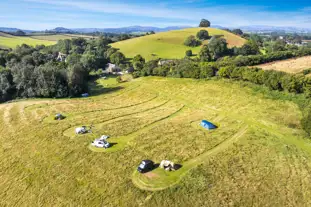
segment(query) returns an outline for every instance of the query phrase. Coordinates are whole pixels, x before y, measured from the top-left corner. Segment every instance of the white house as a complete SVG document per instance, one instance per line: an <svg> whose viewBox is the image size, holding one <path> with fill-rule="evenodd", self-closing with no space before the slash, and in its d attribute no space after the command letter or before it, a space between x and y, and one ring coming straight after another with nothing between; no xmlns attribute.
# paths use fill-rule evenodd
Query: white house
<svg viewBox="0 0 311 207"><path fill-rule="evenodd" d="M108 63L106 66L105 70L103 72L107 74L108 72L108 74L110 73L115 74L119 72L121 72L120 66L119 68L118 66L114 64Z"/></svg>
<svg viewBox="0 0 311 207"><path fill-rule="evenodd" d="M58 58L57 56L56 60L62 62L66 62L66 59L67 55L63 53L59 52L58 54Z"/></svg>

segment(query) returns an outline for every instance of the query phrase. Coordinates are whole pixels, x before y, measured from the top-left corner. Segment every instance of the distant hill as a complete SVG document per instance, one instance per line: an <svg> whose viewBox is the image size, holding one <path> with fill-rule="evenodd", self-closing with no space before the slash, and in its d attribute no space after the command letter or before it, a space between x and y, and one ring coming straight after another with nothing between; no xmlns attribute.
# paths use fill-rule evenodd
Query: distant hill
<svg viewBox="0 0 311 207"><path fill-rule="evenodd" d="M81 28L71 29L80 33L91 33L95 32L114 33L139 33L139 32L143 33L152 31L157 32L163 32L173 30L177 30L187 28L189 28L189 26L174 26L162 28L155 27L151 27L147 26L148 27L140 26L129 26L131 27L113 28Z"/></svg>
<svg viewBox="0 0 311 207"><path fill-rule="evenodd" d="M0 27L0 31L3 32L5 32L12 33L17 31L20 30L24 31L26 33L30 33L35 31L33 30L26 30L15 28Z"/></svg>
<svg viewBox="0 0 311 207"><path fill-rule="evenodd" d="M310 33L311 31L311 29L307 28L289 27L281 27L273 26L255 25L253 26L243 26L238 28L242 29L245 32L263 33L277 32L292 33Z"/></svg>
<svg viewBox="0 0 311 207"><path fill-rule="evenodd" d="M93 33L97 32L106 33L128 33L126 34L135 33L144 33L152 31L157 32L163 32L175 30L179 30L192 27L188 26L173 26L161 28L157 27L149 26L128 26L130 27L110 28L73 28L57 27L53 29L49 30L42 31L34 29L32 30L27 30L16 28L0 27L0 31L7 32L16 32L17 30L21 30L28 34L34 32L44 32L68 34L83 33ZM230 26L226 27L218 25L212 25L213 28L224 29L226 28L231 29L241 28L244 32L261 33L279 32L290 33L311 33L311 29L307 28L289 27L266 26L264 25L253 25L249 26L233 27Z"/></svg>
<svg viewBox="0 0 311 207"><path fill-rule="evenodd" d="M138 54L142 55L147 60L159 58L164 58L171 59L182 58L185 56L185 52L190 49L197 55L200 50L201 46L193 48L183 45L186 38L191 35L196 35L197 32L203 28L189 28L187 29L179 30L175 30L167 32L163 32L157 33L153 35L149 35L141 37L118 42L112 44L113 47L118 48L128 57L131 58ZM238 46L242 46L246 40L236 35L226 31L214 28L204 28L209 31L210 36L217 35L223 35L226 40L227 40L229 47ZM207 43L208 41L203 42Z"/></svg>

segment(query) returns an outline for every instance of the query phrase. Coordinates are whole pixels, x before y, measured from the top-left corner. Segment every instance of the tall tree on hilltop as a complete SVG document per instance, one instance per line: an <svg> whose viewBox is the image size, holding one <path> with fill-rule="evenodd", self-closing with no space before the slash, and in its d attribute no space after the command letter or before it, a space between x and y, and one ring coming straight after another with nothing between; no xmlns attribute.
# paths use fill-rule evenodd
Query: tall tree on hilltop
<svg viewBox="0 0 311 207"><path fill-rule="evenodd" d="M211 24L210 21L206 20L207 19L202 19L199 25L199 27L210 27Z"/></svg>

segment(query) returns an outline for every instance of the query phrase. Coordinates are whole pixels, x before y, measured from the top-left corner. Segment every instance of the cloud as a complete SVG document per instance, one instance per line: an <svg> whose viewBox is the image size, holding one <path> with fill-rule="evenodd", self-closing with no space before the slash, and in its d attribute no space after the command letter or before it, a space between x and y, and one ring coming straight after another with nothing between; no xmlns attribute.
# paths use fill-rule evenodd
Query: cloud
<svg viewBox="0 0 311 207"><path fill-rule="evenodd" d="M238 5L209 6L205 8L196 8L194 4L189 4L192 2L201 0L186 0L178 6L174 6L174 4L157 4L157 5L145 3L140 5L131 3L116 3L111 1L89 2L62 0L23 0L26 2L31 2L44 5L56 6L60 9L65 8L72 12L76 12L108 14L115 14L117 19L118 16L134 16L150 18L154 18L155 23L157 19L165 24L166 22L174 22L178 21L181 24L185 25L187 24L196 25L201 18L208 18L214 25L218 24L224 26L232 26L257 25L280 26L284 26L311 27L311 22L306 20L311 18L310 12L308 12L311 8L304 8L303 10L292 12L284 12L270 11L265 7L258 7ZM133 22L133 24L141 24L138 22Z"/></svg>

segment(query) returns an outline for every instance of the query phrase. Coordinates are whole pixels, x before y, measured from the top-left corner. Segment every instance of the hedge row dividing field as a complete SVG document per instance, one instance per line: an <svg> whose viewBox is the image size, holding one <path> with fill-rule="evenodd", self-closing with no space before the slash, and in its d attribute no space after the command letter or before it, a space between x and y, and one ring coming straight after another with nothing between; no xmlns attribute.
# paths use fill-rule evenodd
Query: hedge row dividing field
<svg viewBox="0 0 311 207"><path fill-rule="evenodd" d="M101 80L92 85L91 98L55 99L33 99L14 102L0 105L0 143L2 147L0 151L0 186L1 206L28 206L39 205L62 206L226 206L311 206L311 173L311 142L301 127L302 114L298 106L293 102L269 98L264 92L256 92L235 82L224 80L198 80L148 77L136 79L130 82L106 86L105 81ZM146 174L137 174L136 169L142 159L150 159L158 163L165 158L181 165L180 169L174 172L168 172L158 168ZM104 134L112 136L107 140L114 145L107 150L90 147L91 141ZM93 125L92 133L83 135L75 135L74 129L83 125ZM205 130L198 125L203 118L216 124L218 129L211 131ZM61 121L52 120L55 113L64 113L67 118Z"/></svg>

